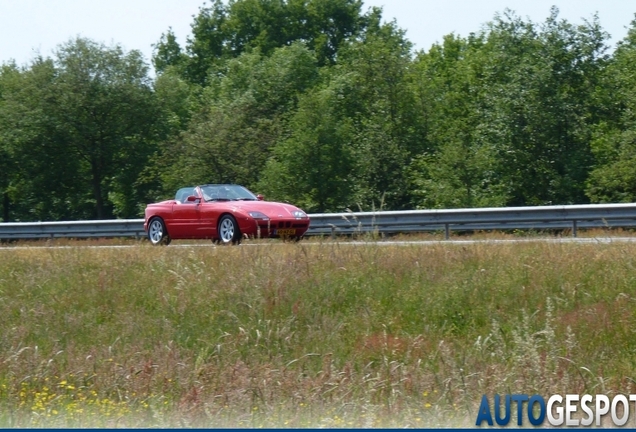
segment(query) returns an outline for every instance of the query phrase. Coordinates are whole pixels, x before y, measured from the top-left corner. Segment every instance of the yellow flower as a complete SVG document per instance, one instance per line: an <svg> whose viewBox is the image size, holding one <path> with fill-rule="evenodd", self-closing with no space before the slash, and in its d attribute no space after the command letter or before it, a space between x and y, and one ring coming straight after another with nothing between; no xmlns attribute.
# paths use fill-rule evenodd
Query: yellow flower
<svg viewBox="0 0 636 432"><path fill-rule="evenodd" d="M429 403L427 403L423 406L426 408L431 408L432 405Z"/></svg>

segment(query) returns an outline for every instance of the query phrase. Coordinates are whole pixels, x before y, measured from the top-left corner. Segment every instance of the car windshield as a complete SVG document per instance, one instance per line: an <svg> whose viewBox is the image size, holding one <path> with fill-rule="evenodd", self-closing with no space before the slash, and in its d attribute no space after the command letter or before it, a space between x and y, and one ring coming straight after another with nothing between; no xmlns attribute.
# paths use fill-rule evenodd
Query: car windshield
<svg viewBox="0 0 636 432"><path fill-rule="evenodd" d="M256 196L244 187L237 185L203 185L205 186L200 186L203 196L206 201L228 201L249 200L247 201L257 200Z"/></svg>

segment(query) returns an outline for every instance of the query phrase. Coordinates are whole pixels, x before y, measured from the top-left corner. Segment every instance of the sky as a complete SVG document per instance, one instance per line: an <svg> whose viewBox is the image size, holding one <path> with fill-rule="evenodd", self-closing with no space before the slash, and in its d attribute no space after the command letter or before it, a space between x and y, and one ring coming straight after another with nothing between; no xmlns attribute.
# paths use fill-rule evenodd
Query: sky
<svg viewBox="0 0 636 432"><path fill-rule="evenodd" d="M179 43L184 46L195 14L203 4L204 0L0 0L0 64L14 60L18 65L26 65L39 54L45 57L53 56L54 48L78 35L109 45L120 44L125 50L138 49L149 62L153 51L152 45L171 27ZM363 11L372 6L383 6L385 20L396 20L416 49L428 50L431 45L442 40L443 36L452 33L464 37L479 30L498 13L503 13L506 8L513 10L519 16L540 23L546 19L552 5L560 9L560 17L574 24L582 24L584 19L591 19L597 12L602 28L612 36L610 42L612 46L627 35L627 29L636 12L636 1L630 0L375 0L364 0Z"/></svg>

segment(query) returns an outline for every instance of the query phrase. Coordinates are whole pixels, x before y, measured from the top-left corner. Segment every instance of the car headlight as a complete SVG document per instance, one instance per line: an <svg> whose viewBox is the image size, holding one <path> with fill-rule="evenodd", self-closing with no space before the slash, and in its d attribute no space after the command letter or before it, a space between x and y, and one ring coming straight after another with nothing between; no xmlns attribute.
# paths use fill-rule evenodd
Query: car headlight
<svg viewBox="0 0 636 432"><path fill-rule="evenodd" d="M304 212L300 210L296 210L292 212L292 215L297 219L307 218L307 214Z"/></svg>
<svg viewBox="0 0 636 432"><path fill-rule="evenodd" d="M269 220L269 217L263 213L259 211L251 211L247 214L251 217L255 219L264 220Z"/></svg>

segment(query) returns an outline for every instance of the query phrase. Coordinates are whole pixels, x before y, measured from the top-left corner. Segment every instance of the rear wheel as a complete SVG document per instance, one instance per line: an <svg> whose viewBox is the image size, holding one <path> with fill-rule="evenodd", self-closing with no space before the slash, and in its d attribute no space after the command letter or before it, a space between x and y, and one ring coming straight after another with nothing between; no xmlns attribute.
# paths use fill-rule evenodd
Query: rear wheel
<svg viewBox="0 0 636 432"><path fill-rule="evenodd" d="M219 221L218 230L219 240L221 244L240 244L241 238L241 234L237 223L234 217L230 215L223 215Z"/></svg>
<svg viewBox="0 0 636 432"><path fill-rule="evenodd" d="M148 229L148 237L150 241L153 245L158 245L163 244L168 245L170 242L170 237L169 237L163 221L161 218L155 217L149 222Z"/></svg>

